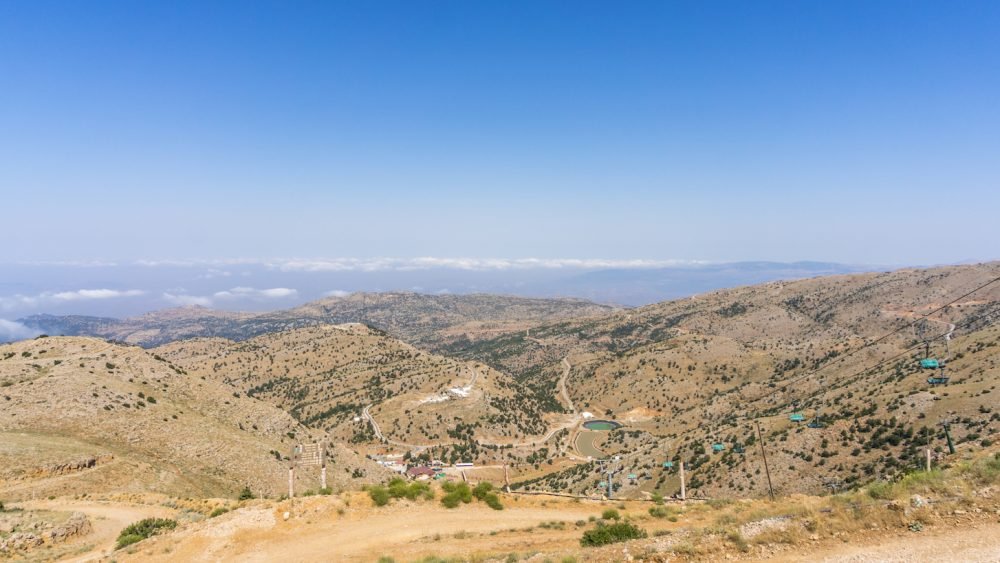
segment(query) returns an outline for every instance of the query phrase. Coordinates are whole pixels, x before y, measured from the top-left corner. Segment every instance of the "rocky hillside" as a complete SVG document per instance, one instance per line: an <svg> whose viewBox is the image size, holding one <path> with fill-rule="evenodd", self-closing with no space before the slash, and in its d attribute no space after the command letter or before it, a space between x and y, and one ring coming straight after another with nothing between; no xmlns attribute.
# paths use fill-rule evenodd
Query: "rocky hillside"
<svg viewBox="0 0 1000 563"><path fill-rule="evenodd" d="M1000 282L965 295L1000 275L1000 263L982 265L829 277L731 289L622 312L601 318L553 323L533 329L530 336L512 334L478 342L458 343L447 349L453 355L482 361L517 378L549 381L554 388L564 356L574 366L565 386L577 408L624 423L626 427L609 433L582 433L579 438L607 455L626 455L624 474L636 474L636 480L621 479L624 493L677 491L676 469L663 468L663 462L686 460L695 492L719 496L759 495L767 491L754 420L760 421L774 480L783 491L821 491L827 485L861 482L919 465L924 448L946 449L942 422L951 421L951 434L961 447L973 448L996 439L1000 420L992 396L1000 379L1000 331L993 323L1000 315ZM593 490L601 479L592 466L582 465L529 484L553 489ZM948 356L943 335L951 332L948 386L931 386L918 364L924 339L930 339L932 357ZM791 422L791 414L802 414L803 422ZM932 313L910 328L906 324ZM883 340L878 337L902 328Z"/></svg>
<svg viewBox="0 0 1000 563"><path fill-rule="evenodd" d="M481 294L467 295L432 295L396 292L392 293L357 293L343 297L331 297L286 310L255 314L218 311L197 306L165 310L123 320L101 317L36 315L18 320L25 325L51 335L87 335L150 347L178 340L200 337L217 337L240 341L268 333L316 325L360 322L378 328L415 345L432 350L457 339L478 339L512 331L521 331L541 322L607 314L615 308L577 299L539 299Z"/></svg>
<svg viewBox="0 0 1000 563"><path fill-rule="evenodd" d="M323 433L311 430L269 403L239 394L213 380L190 374L166 359L138 348L111 344L91 337L47 337L0 346L0 493L5 499L86 493L147 491L196 496L231 495L246 486L259 493L275 495L287 490L287 457L295 443L318 440L330 444L331 464L330 485L344 487L361 477L381 478L381 469L332 441ZM315 487L317 475L303 474L303 487Z"/></svg>
<svg viewBox="0 0 1000 563"><path fill-rule="evenodd" d="M228 385L238 394L270 402L290 413L303 424L328 432L338 440L355 445L389 444L404 448L448 444L511 444L545 434L552 419L561 416L562 408L548 389L538 390L477 362L461 361L425 352L362 324L320 326L263 335L239 343L221 339L198 339L171 343L151 350L191 374ZM383 436L379 437L368 417L373 417ZM455 454L476 455L459 448L451 450Z"/></svg>

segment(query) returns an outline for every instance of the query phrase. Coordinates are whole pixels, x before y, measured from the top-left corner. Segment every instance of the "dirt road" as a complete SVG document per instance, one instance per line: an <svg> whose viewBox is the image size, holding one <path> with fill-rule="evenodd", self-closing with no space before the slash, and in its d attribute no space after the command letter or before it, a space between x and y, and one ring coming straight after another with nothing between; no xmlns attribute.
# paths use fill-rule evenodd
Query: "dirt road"
<svg viewBox="0 0 1000 563"><path fill-rule="evenodd" d="M1000 523L978 525L974 527L941 527L918 533L881 539L875 539L812 551L800 551L770 559L776 562L811 561L831 563L892 563L957 561L968 562L1000 562Z"/></svg>
<svg viewBox="0 0 1000 563"><path fill-rule="evenodd" d="M70 563L79 563L97 561L112 554L118 536L122 529L131 524L145 518L173 518L177 511L161 506L110 504L59 499L52 501L31 501L17 504L21 508L82 512L90 518L93 529L92 533L80 539L81 545L93 545L92 549L63 561Z"/></svg>
<svg viewBox="0 0 1000 563"><path fill-rule="evenodd" d="M571 523L600 513L600 506L588 503L542 507L537 500L525 501L522 506L511 506L515 502L505 498L508 508L496 512L477 502L449 511L436 503L408 503L394 502L392 506L375 509L369 507L343 506L341 515L328 501L318 499L311 502L299 502L294 517L285 522L280 509L248 508L213 519L197 529L180 531L143 543L133 557L121 560L164 561L373 561L386 554L407 561L433 554L439 556L466 556L479 552L523 551L527 548L542 549L578 548L579 532ZM550 521L567 522L564 529L537 529L527 537L523 530Z"/></svg>
<svg viewBox="0 0 1000 563"><path fill-rule="evenodd" d="M561 360L564 370L558 385L559 391L570 412L575 413L576 411L574 404L568 393L566 386L566 381L571 371L571 365L566 357Z"/></svg>

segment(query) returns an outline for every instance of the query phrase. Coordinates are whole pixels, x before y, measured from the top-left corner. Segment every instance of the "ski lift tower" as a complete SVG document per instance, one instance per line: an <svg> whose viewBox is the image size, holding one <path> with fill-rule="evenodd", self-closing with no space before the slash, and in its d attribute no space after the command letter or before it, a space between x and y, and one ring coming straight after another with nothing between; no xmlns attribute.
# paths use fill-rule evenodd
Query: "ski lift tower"
<svg viewBox="0 0 1000 563"><path fill-rule="evenodd" d="M614 476L622 471L621 455L617 455L612 458L603 460L597 460L602 472L605 476L605 482L607 486L607 497L609 500L613 498L614 486Z"/></svg>

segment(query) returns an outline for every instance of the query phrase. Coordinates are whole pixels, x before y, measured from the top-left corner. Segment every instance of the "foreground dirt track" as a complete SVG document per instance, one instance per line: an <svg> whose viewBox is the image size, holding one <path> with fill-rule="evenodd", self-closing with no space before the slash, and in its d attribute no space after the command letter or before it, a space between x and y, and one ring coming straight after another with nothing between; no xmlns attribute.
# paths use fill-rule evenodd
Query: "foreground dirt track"
<svg viewBox="0 0 1000 563"><path fill-rule="evenodd" d="M814 552L802 551L769 560L776 562L795 562L805 560L830 563L907 562L931 562L954 561L981 562L1000 562L1000 523L971 528L948 528L922 533L865 541L859 545L851 544L818 550Z"/></svg>
<svg viewBox="0 0 1000 563"><path fill-rule="evenodd" d="M84 513L92 521L93 533L75 543L87 546L85 551L63 561L75 563L99 561L113 553L117 537L123 528L145 518L173 518L176 511L160 506L103 503L60 499L55 501L37 501L21 503L21 508L29 510L45 509L64 510Z"/></svg>
<svg viewBox="0 0 1000 563"><path fill-rule="evenodd" d="M116 557L120 561L373 561L382 556L391 556L402 562L430 555L465 558L478 554L494 554L507 552L577 550L579 534L572 523L601 513L601 505L594 503L554 503L549 507L533 500L499 512L477 502L449 511L436 503L416 504L401 502L379 509L370 506L359 496L350 501L350 507L338 500L314 498L297 501L294 508L287 502L274 506L251 507L213 519L198 527L144 542L132 554ZM539 524L551 521L567 522L563 531L537 528ZM282 518L286 509L295 513L287 522ZM523 533L527 528L536 528L531 533Z"/></svg>
<svg viewBox="0 0 1000 563"><path fill-rule="evenodd" d="M806 540L789 544L768 542L740 551L735 544L692 535L692 530L714 524L722 512L707 505L691 504L678 522L644 516L650 504L633 502L623 504L505 497L506 508L498 513L477 502L449 511L436 502L393 501L389 506L375 508L364 494L356 493L340 497L316 497L280 502L258 502L219 517L186 526L114 554L115 561L375 561L384 556L403 563L430 557L468 561L502 561L511 553L522 561L559 561L570 556L577 561L606 562L632 560L652 561L727 560L790 562L807 560L836 562L973 561L1000 562L1000 524L990 510L976 518L956 516L918 533L901 528L862 529L836 538L825 537L818 542ZM648 530L650 538L598 548L580 548L581 531L593 527L588 519L613 506ZM749 504L752 509L770 505ZM681 548L687 542L693 549Z"/></svg>

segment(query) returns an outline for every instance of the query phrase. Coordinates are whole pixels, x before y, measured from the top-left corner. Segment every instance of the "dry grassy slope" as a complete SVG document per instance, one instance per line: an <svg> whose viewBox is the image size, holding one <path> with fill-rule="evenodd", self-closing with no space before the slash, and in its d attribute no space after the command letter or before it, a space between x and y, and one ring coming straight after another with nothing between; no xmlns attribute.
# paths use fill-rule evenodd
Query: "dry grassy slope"
<svg viewBox="0 0 1000 563"><path fill-rule="evenodd" d="M631 489L674 493L676 476L662 471L661 462L679 455L700 468L695 489L713 495L761 494L759 450L745 446L751 434L747 415L758 412L775 440L772 464L781 487L790 490L820 491L826 479L860 480L899 470L899 465L912 465L921 441L940 446L938 422L947 410L956 412L955 436L992 435L998 431L992 387L1000 380L1000 335L996 327L984 328L986 311L1000 311L1000 282L965 299L920 327L923 334L946 333L948 321L959 325L951 349L964 355L951 363L952 386L931 390L914 365L916 353L871 375L847 377L897 353L915 342L910 329L852 357L842 355L905 323L913 313L922 314L1000 275L1000 263L982 265L822 278L738 288L646 307L600 319L558 323L533 329L532 340L511 334L450 352L480 360L523 377L557 378L559 357L568 356L575 369L566 385L577 407L624 421L630 429L613 433L603 451L635 455L631 471L648 476ZM809 418L825 417L829 428L784 432L794 401ZM547 486L589 488L599 480L581 468L574 474L550 478ZM714 443L743 444L747 454L708 455L699 452ZM893 428L866 423L871 420L887 421L896 416ZM934 430L927 439L906 434L919 433L924 426ZM798 378L820 366L824 369L812 377ZM823 437L827 440L826 458L821 457ZM942 353L943 343L938 340L936 353Z"/></svg>
<svg viewBox="0 0 1000 563"><path fill-rule="evenodd" d="M79 337L51 337L0 346L0 493L9 499L34 495L92 493L115 491L155 491L178 495L231 495L245 485L265 494L281 494L287 481L287 465L277 460L271 451L289 454L292 444L301 440L326 440L325 435L303 427L288 414L263 401L234 396L231 389L212 380L186 374L182 369L141 349L110 344L96 339ZM355 468L360 468L380 479L381 470L340 446L333 449L334 468L330 483L346 487ZM314 486L315 476L304 475L304 486Z"/></svg>
<svg viewBox="0 0 1000 563"><path fill-rule="evenodd" d="M539 322L607 314L615 308L575 299L539 299L481 294L467 295L429 295L405 292L371 294L359 293L344 297L330 297L287 310L262 313L240 313L219 311L198 307L168 309L124 320L91 317L38 315L21 320L26 324L49 334L91 335L149 347L184 339L199 337L221 337L233 340L243 340L263 334L322 324L363 322L424 348L433 349L448 342L494 336L500 332L519 331Z"/></svg>
<svg viewBox="0 0 1000 563"><path fill-rule="evenodd" d="M540 406L517 383L503 373L472 362L465 362L427 353L361 324L320 326L263 335L240 343L216 339L199 339L172 343L152 350L193 374L225 383L241 393L272 402L308 425L328 431L338 439L354 443L376 443L375 434L362 416L364 406L374 405L371 411L386 437L393 441L417 445L465 440L469 433L484 441L508 441L543 432L547 426ZM475 381L466 397L448 396L448 389L467 387L475 374ZM458 434L460 424L467 426Z"/></svg>

